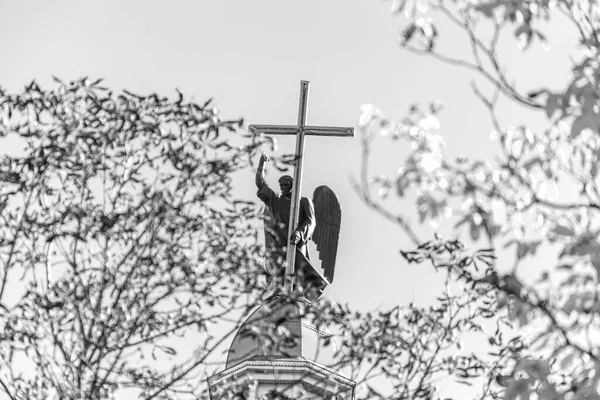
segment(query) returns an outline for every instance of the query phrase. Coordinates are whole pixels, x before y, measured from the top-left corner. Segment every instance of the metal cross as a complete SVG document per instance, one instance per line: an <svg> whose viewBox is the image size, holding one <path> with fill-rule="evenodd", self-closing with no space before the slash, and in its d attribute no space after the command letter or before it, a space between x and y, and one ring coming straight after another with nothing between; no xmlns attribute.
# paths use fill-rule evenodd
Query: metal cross
<svg viewBox="0 0 600 400"><path fill-rule="evenodd" d="M304 139L306 135L319 136L331 136L354 137L354 127L335 127L313 126L306 126L306 119L308 100L309 81L301 81L301 87L299 103L298 123L296 126L288 125L249 125L249 131L271 135L296 135L296 145L293 184L290 213L290 218L288 232L288 240L292 235L298 224L299 214L300 193L301 189L304 149ZM295 260L296 246L288 243L286 258L287 263L286 268L286 275L292 279L295 272Z"/></svg>

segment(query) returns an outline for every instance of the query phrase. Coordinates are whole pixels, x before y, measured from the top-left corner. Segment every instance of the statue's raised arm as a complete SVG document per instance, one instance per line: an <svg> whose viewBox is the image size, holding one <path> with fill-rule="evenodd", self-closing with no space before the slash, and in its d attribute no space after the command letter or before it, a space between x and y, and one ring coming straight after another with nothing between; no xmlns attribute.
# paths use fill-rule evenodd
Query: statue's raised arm
<svg viewBox="0 0 600 400"><path fill-rule="evenodd" d="M259 164L256 173L255 177L255 181L256 185L259 190L264 186L265 182L264 176L265 174L265 163L270 161L270 159L267 154L263 152L259 161Z"/></svg>

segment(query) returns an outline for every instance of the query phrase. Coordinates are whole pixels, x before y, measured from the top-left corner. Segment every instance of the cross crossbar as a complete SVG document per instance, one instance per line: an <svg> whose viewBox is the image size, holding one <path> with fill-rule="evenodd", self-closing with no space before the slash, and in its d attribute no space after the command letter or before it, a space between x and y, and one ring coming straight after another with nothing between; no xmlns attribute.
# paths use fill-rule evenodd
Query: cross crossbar
<svg viewBox="0 0 600 400"><path fill-rule="evenodd" d="M318 126L304 126L303 131L304 135L313 136L325 136L348 137L354 137L354 127L340 127ZM249 128L252 133L261 133L269 135L296 135L300 132L300 128L298 126L288 125L250 125Z"/></svg>

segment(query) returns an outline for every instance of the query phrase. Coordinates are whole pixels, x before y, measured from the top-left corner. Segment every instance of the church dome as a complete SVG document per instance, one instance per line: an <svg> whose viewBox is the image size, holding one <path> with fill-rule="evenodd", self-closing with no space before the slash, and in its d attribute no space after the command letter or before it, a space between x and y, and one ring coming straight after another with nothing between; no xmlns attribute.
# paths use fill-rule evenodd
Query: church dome
<svg viewBox="0 0 600 400"><path fill-rule="evenodd" d="M301 316L300 304L293 302L287 302L284 298L274 297L256 309L243 324L234 338L228 353L226 370L244 361L253 360L307 359L328 366L333 365L336 348L335 342L329 333L317 329Z"/></svg>

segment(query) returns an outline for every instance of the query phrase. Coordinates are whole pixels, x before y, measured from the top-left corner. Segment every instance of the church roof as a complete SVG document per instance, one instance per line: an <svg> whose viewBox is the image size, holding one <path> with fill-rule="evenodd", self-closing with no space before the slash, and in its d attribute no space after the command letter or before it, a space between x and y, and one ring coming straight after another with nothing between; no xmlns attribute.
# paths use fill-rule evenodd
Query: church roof
<svg viewBox="0 0 600 400"><path fill-rule="evenodd" d="M299 304L286 302L281 298L275 297L256 309L243 324L234 338L228 353L226 369L248 360L267 360L304 359L317 362L326 366L333 366L336 347L334 341L329 333L317 329L301 316Z"/></svg>

